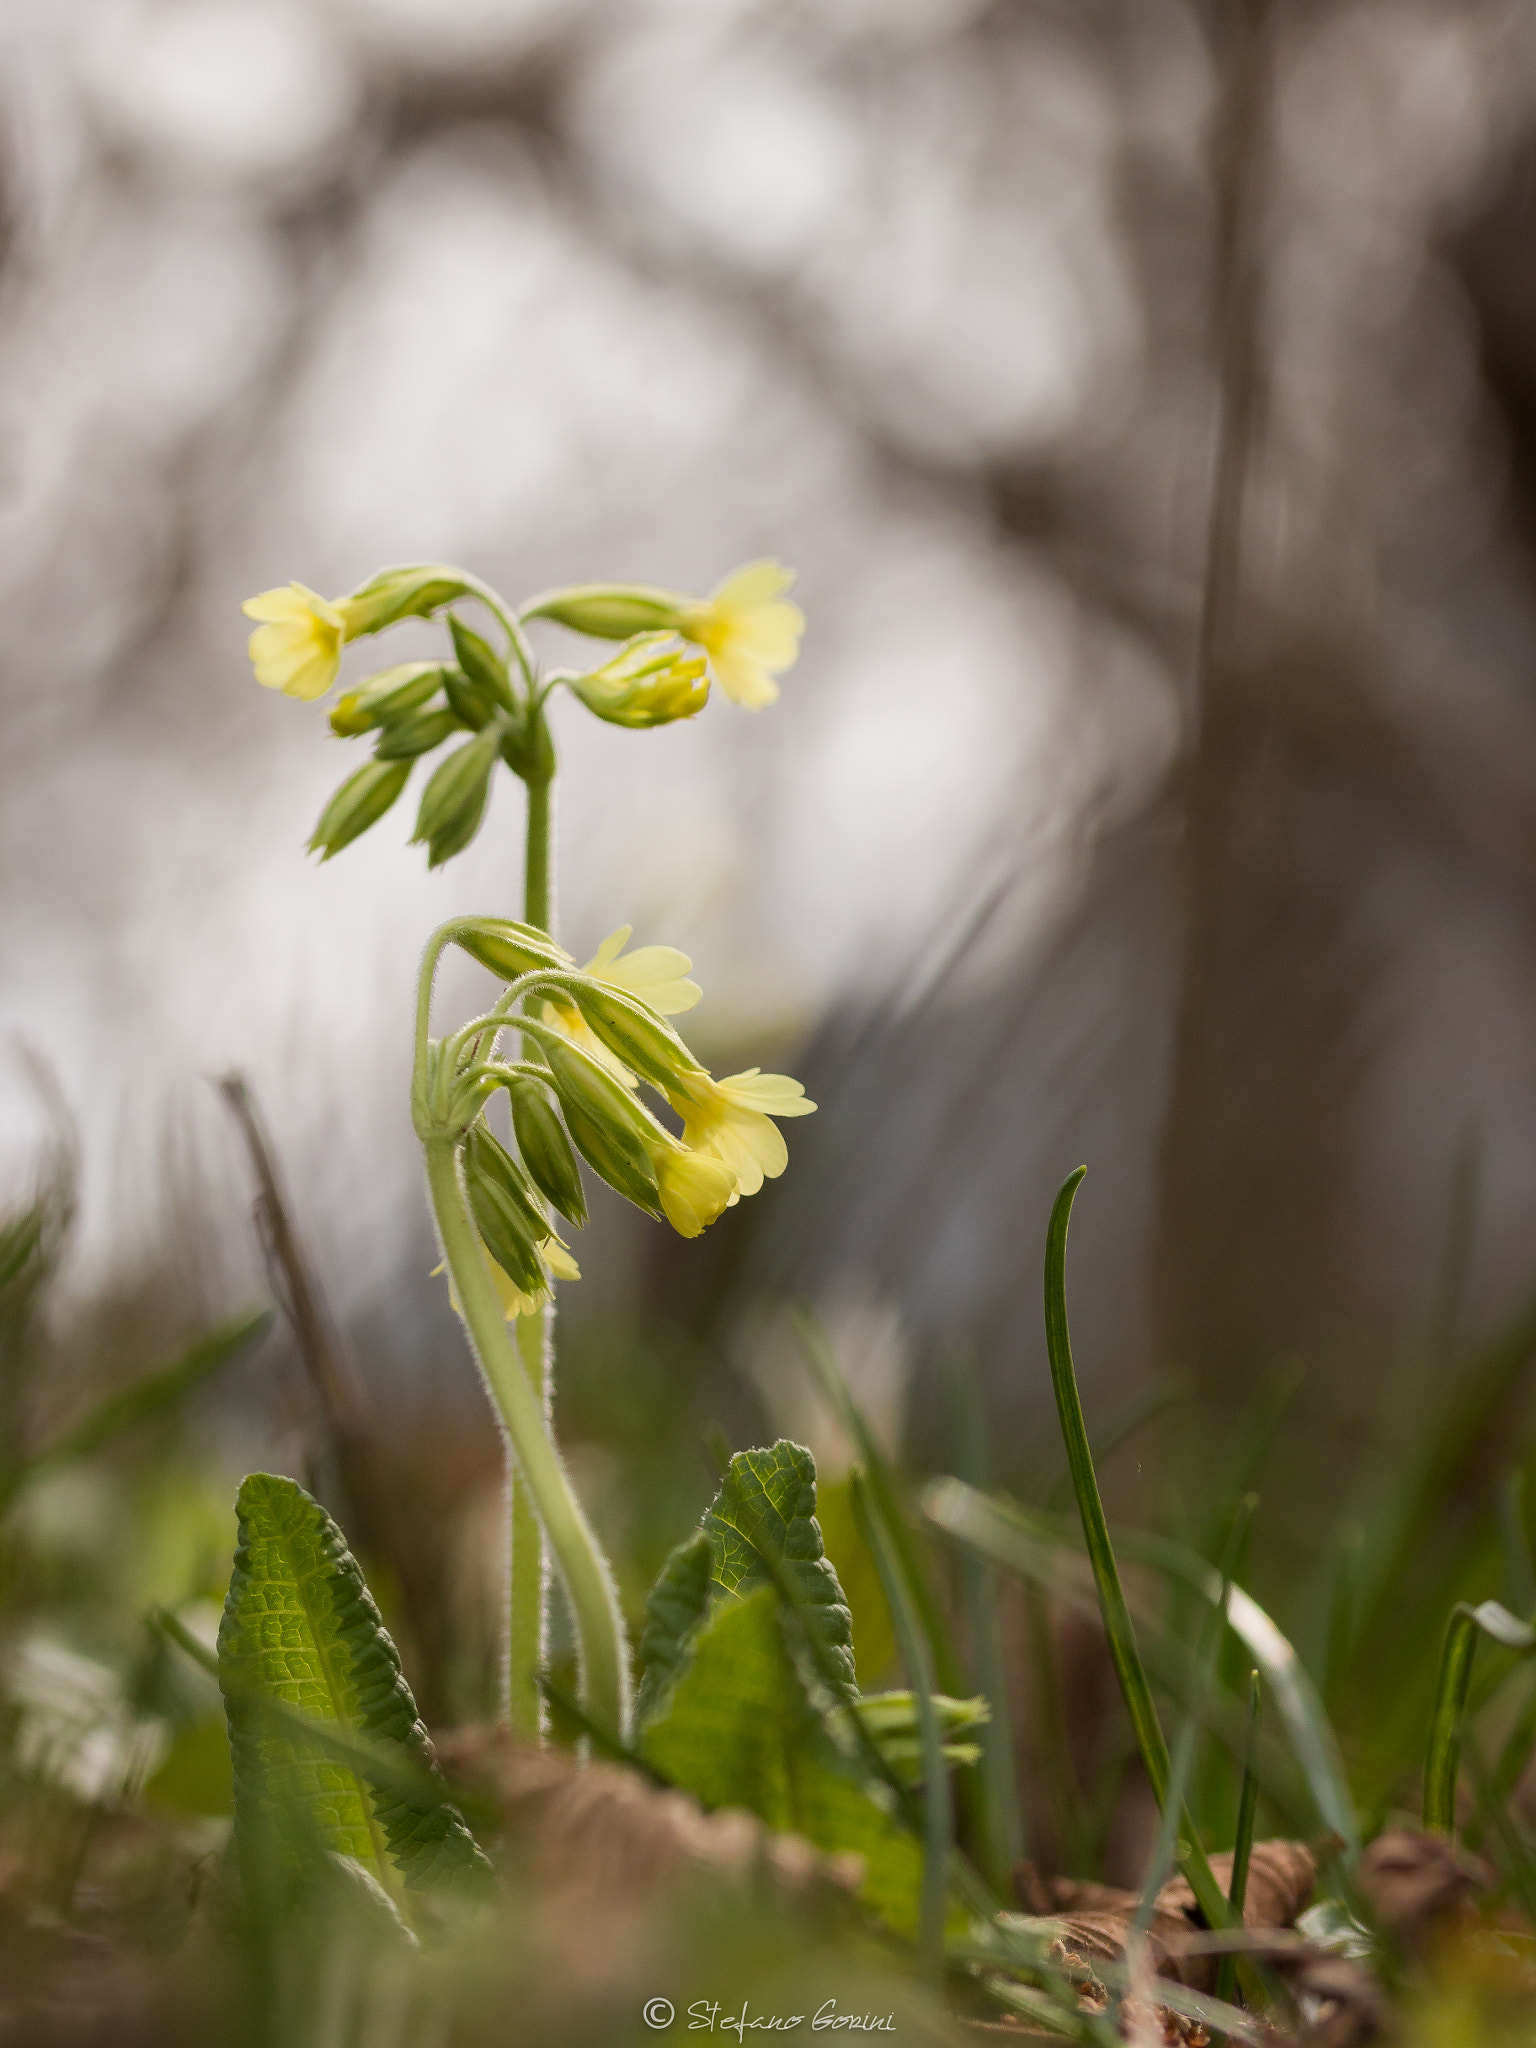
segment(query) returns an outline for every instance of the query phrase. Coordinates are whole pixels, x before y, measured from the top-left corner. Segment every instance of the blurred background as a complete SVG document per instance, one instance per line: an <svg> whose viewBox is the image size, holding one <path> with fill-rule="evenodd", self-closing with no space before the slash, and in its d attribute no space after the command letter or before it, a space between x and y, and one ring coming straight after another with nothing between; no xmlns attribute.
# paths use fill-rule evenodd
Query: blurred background
<svg viewBox="0 0 1536 2048"><path fill-rule="evenodd" d="M799 1073L822 1109L792 1129L786 1178L690 1245L600 1202L561 1306L564 1427L580 1477L638 1589L710 1493L706 1432L788 1431L839 1457L807 1391L782 1304L814 1301L860 1394L921 1468L943 1463L943 1360L976 1359L1004 1477L1049 1466L1053 1433L1038 1306L1043 1225L1057 1182L1086 1160L1070 1269L1080 1367L1095 1414L1164 1386L1181 1393L1182 1486L1257 1397L1292 1400L1265 1512L1272 1542L1303 1552L1420 1387L1536 1285L1536 17L1505 0L297 0L13 0L0 17L0 860L3 1167L12 1204L52 1188L56 1272L11 1427L30 1446L266 1284L249 1152L213 1081L238 1069L258 1102L306 1255L367 1395L423 1572L457 1602L431 1697L439 1713L474 1705L499 1502L498 1443L440 1287L406 1104L410 1001L419 942L443 916L517 906L521 820L506 788L471 851L429 877L402 810L323 870L303 850L326 793L355 763L316 712L253 685L239 601L290 576L333 594L397 560L456 560L513 596L588 577L701 589L764 553L795 564L810 629L779 706L753 718L719 697L695 723L638 736L562 719L560 935L582 958L618 923L692 953L707 996L687 1026L703 1058ZM310 1470L316 1417L286 1328L202 1396L152 1467L126 1455L27 1496L43 1550L102 1557L136 1504L135 1597L178 1599L226 1571L232 1478L255 1463ZM1124 1497L1154 1486L1130 1456L1112 1469Z"/></svg>

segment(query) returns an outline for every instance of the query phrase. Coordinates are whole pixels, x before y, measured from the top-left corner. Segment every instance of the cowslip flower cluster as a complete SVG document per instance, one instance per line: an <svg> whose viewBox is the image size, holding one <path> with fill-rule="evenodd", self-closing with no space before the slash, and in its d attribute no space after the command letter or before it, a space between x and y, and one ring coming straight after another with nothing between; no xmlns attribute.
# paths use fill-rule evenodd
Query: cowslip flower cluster
<svg viewBox="0 0 1536 2048"><path fill-rule="evenodd" d="M464 849L480 829L498 759L531 786L550 780L555 765L543 708L560 687L604 722L642 730L694 717L704 708L714 681L738 704L755 711L777 699L779 675L795 662L805 620L786 595L794 574L771 559L738 569L705 598L637 585L587 585L545 593L512 612L475 577L445 564L421 564L385 571L348 595L331 599L298 582L262 592L243 606L257 624L248 641L251 663L260 684L306 702L325 698L339 680L344 647L408 618L447 616L453 657L388 667L337 698L329 718L334 735L349 738L375 734L373 757L334 792L311 837L311 849L327 860L385 816L404 790L416 762L458 738L423 788L414 835L435 867ZM592 637L626 643L594 668L535 674L523 629L534 619L550 620ZM505 630L509 645L505 657L467 624L454 607L474 603L487 607Z"/></svg>
<svg viewBox="0 0 1536 2048"><path fill-rule="evenodd" d="M447 1120L462 1124L468 1201L508 1315L531 1312L547 1298L552 1279L577 1277L569 1252L549 1227L539 1197L579 1229L586 1216L576 1155L620 1194L687 1237L697 1236L731 1206L785 1170L788 1149L775 1121L814 1111L798 1080L753 1070L717 1080L698 1062L667 1021L700 999L688 956L671 947L645 946L628 952L629 926L610 935L583 969L542 934L523 924L477 918L457 921L447 932L455 943L507 981L495 1010L463 1027L435 1056ZM491 1136L482 1119L485 1100L499 1087L508 1093L516 1157ZM667 1128L639 1096L644 1084L681 1118L681 1134ZM522 1058L499 1059L496 1041L513 1029L522 1037ZM437 1128L428 1110L423 1136Z"/></svg>

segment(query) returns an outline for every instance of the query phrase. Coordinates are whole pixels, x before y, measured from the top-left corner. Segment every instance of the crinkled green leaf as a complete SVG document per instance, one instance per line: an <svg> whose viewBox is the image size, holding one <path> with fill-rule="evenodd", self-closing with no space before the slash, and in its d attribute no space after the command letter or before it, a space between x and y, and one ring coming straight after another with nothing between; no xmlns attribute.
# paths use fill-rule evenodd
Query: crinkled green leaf
<svg viewBox="0 0 1536 2048"><path fill-rule="evenodd" d="M819 1668L847 1702L857 1693L850 1613L835 1572L825 1554L816 1517L816 1466L810 1450L782 1439L770 1449L755 1449L734 1456L703 1526L714 1555L714 1581L726 1592L745 1596L766 1584L781 1583L812 1643Z"/></svg>
<svg viewBox="0 0 1536 2048"><path fill-rule="evenodd" d="M341 1533L324 1509L291 1479L256 1473L243 1482L237 1499L238 1543L219 1638L219 1672L232 1744L237 1839L243 1847L274 1844L285 1861L307 1839L360 1862L392 1890L401 1879L412 1889L482 1880L488 1866L450 1800L403 1789L400 1780L347 1767L263 1707L276 1702L398 1751L404 1761L435 1777L432 1752L392 1642Z"/></svg>

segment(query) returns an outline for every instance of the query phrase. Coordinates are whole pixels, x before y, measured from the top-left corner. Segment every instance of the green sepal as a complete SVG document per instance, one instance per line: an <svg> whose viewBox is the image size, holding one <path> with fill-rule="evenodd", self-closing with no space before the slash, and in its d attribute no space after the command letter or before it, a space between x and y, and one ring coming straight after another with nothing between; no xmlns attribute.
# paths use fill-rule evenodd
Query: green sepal
<svg viewBox="0 0 1536 2048"><path fill-rule="evenodd" d="M378 760L414 759L432 750L463 727L451 709L438 708L424 710L385 725L374 751L374 758Z"/></svg>
<svg viewBox="0 0 1536 2048"><path fill-rule="evenodd" d="M308 844L308 850L321 853L322 860L328 860L372 826L389 810L404 789L411 767L410 761L381 761L374 759L366 763L335 790L323 811Z"/></svg>
<svg viewBox="0 0 1536 2048"><path fill-rule="evenodd" d="M464 727L477 733L485 729L501 709L494 695L475 684L458 666L448 665L443 670L443 687L449 706Z"/></svg>
<svg viewBox="0 0 1536 2048"><path fill-rule="evenodd" d="M330 722L333 732L339 737L353 737L396 718L401 718L425 705L442 685L443 663L426 661L402 664L380 671L354 690L345 693L331 709Z"/></svg>
<svg viewBox="0 0 1536 2048"><path fill-rule="evenodd" d="M413 838L414 842L428 844L428 867L437 867L464 849L474 839L483 819L491 774L497 758L498 735L488 729L452 752L437 767L424 789Z"/></svg>
<svg viewBox="0 0 1536 2048"><path fill-rule="evenodd" d="M640 1000L612 986L585 979L567 991L594 1033L624 1064L665 1090L681 1076L705 1071L678 1035L663 1018Z"/></svg>
<svg viewBox="0 0 1536 2048"><path fill-rule="evenodd" d="M579 1172L563 1123L545 1085L521 1076L508 1084L513 1129L521 1159L532 1181L548 1201L577 1228L585 1226L587 1213Z"/></svg>
<svg viewBox="0 0 1536 2048"><path fill-rule="evenodd" d="M552 737L543 710L539 709L526 719L508 729L502 742L502 755L508 766L522 779L530 783L546 783L553 778L557 763Z"/></svg>
<svg viewBox="0 0 1536 2048"><path fill-rule="evenodd" d="M478 917L455 922L453 942L506 983L542 968L568 972L573 966L572 957L537 927L509 920Z"/></svg>
<svg viewBox="0 0 1536 2048"><path fill-rule="evenodd" d="M473 687L506 710L514 707L514 699L506 665L483 638L461 622L456 616L450 615L448 622L459 666Z"/></svg>
<svg viewBox="0 0 1536 2048"><path fill-rule="evenodd" d="M237 1853L257 1883L299 1872L316 1848L356 1860L394 1894L401 1878L410 1890L442 1885L481 1888L489 1868L446 1791L435 1797L436 1765L392 1642L341 1533L324 1509L291 1479L254 1473L242 1483L237 1500L238 1540L219 1636L218 1659L232 1752ZM398 1754L419 1790L404 1790L398 1777L336 1762L280 1716L290 1708Z"/></svg>
<svg viewBox="0 0 1536 2048"><path fill-rule="evenodd" d="M483 1123L473 1126L464 1146L464 1182L474 1223L489 1254L525 1293L540 1294L549 1281L536 1248L549 1233L547 1223L526 1192L516 1165Z"/></svg>
<svg viewBox="0 0 1536 2048"><path fill-rule="evenodd" d="M638 1126L647 1113L597 1061L552 1030L540 1036L571 1138L592 1167L614 1189L653 1215L661 1215L656 1173Z"/></svg>
<svg viewBox="0 0 1536 2048"><path fill-rule="evenodd" d="M593 637L622 640L650 631L677 631L693 606L693 601L681 594L644 586L590 584L565 588L543 596L524 609L524 618L542 617Z"/></svg>
<svg viewBox="0 0 1536 2048"><path fill-rule="evenodd" d="M340 602L349 640L377 632L409 616L428 616L445 604L469 595L471 587L463 572L442 564L423 564L383 570Z"/></svg>

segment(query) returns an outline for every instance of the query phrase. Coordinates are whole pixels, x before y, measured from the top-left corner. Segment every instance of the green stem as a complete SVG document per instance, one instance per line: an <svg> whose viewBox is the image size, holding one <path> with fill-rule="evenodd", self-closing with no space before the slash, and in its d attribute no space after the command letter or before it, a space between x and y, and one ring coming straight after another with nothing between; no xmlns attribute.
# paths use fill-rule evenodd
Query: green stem
<svg viewBox="0 0 1536 2048"><path fill-rule="evenodd" d="M507 1694L511 1726L534 1739L541 1739L547 1728L547 1705L539 1680L546 1660L549 1628L549 1562L535 1505L523 1474L515 1466L509 1474L510 1568ZM528 782L524 898L524 922L552 934L551 845L552 836L551 782ZM551 1443L553 1394L554 1305L552 1299L531 1314L517 1319L517 1350Z"/></svg>
<svg viewBox="0 0 1536 2048"><path fill-rule="evenodd" d="M595 1720L625 1738L629 1725L628 1646L613 1578L552 1441L539 1395L508 1331L467 1207L459 1176L456 1140L443 1136L424 1141L429 1190L448 1268L473 1348L506 1433L511 1456L551 1550L569 1604L577 1640L581 1705ZM514 1614L512 1644L516 1656L518 1617Z"/></svg>

